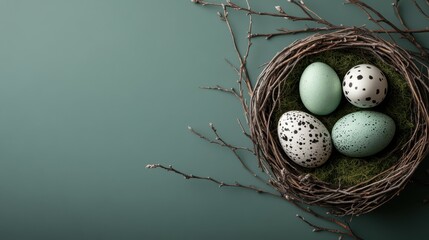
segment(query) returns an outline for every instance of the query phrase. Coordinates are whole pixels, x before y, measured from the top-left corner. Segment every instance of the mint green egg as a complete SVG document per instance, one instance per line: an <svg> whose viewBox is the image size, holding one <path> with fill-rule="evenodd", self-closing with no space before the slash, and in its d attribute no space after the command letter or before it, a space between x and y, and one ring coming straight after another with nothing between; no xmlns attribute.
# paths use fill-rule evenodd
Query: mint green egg
<svg viewBox="0 0 429 240"><path fill-rule="evenodd" d="M306 67L300 78L299 87L299 92L301 100L306 108L312 113L318 115L327 115L334 111L338 106L341 100L342 94L342 89L340 80L335 71L327 64L320 62L314 62Z"/></svg>
<svg viewBox="0 0 429 240"><path fill-rule="evenodd" d="M379 152L389 145L394 136L396 127L392 118L385 114L373 111L361 111L357 112L351 113L343 117L336 122L332 130L332 140L335 147L340 153L350 157L367 157L375 154Z"/></svg>

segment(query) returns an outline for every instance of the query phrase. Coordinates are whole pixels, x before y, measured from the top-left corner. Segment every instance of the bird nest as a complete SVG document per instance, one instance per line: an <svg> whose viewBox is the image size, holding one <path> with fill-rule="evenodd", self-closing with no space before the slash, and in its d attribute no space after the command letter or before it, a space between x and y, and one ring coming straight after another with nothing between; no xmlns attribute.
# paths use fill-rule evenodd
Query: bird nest
<svg viewBox="0 0 429 240"><path fill-rule="evenodd" d="M429 127L428 106L429 102L428 98L427 73L427 67L415 61L411 53L392 43L375 36L363 28L351 28L324 34L316 34L295 42L281 51L269 62L260 75L251 99L249 124L252 137L256 147L260 166L270 177L270 183L286 198L305 203L329 208L334 215L358 215L372 211L400 193L428 151L428 133ZM409 111L408 119L412 122L413 127L408 135L401 141L393 141L389 151L384 151L385 157L393 155L399 156L391 164L381 171L367 179L352 185L334 184L321 178L292 162L283 151L277 136L277 118L276 113L281 106L284 96L284 86L290 81L299 81L299 79L290 79L289 75L303 59L327 52L339 50L358 50L372 56L393 68L396 73L401 75L411 95L410 106L405 106Z"/></svg>

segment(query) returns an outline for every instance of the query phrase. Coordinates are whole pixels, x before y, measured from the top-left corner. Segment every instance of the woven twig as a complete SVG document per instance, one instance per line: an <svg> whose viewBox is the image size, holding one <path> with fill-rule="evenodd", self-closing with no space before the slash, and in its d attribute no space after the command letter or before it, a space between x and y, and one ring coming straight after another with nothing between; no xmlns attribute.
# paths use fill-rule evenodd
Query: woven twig
<svg viewBox="0 0 429 240"><path fill-rule="evenodd" d="M347 28L337 31L324 34L316 34L295 42L277 54L268 64L262 72L255 86L250 105L250 131L258 152L260 165L269 175L271 184L288 199L295 199L307 204L329 207L334 215L359 215L373 210L400 193L419 164L424 158L428 151L429 118L428 113L428 69L425 65L414 62L412 56L408 52L397 45L386 41L373 35L370 31L364 28ZM279 104L283 83L296 64L304 57L327 51L348 48L360 49L372 54L393 67L403 76L409 87L412 97L412 109L410 118L416 126L409 140L395 147L401 157L393 166L373 178L350 187L337 187L317 179L309 174L301 172L298 168L284 153L275 134L274 134L277 124L274 120L274 113Z"/></svg>

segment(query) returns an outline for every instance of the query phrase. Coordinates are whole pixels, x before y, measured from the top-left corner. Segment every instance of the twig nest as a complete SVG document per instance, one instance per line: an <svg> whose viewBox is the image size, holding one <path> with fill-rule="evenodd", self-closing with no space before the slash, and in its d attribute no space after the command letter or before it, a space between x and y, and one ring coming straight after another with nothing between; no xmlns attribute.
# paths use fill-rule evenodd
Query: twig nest
<svg viewBox="0 0 429 240"><path fill-rule="evenodd" d="M338 215L358 215L374 210L398 194L404 187L419 164L424 158L428 150L429 117L428 112L428 77L421 72L428 73L428 68L422 64L417 66L411 54L395 44L386 41L375 36L363 28L351 28L324 34L316 34L295 42L278 53L267 65L262 72L255 87L250 104L250 129L252 138L258 151L258 158L260 165L271 177L270 183L282 194L311 205L316 205L330 208L332 213ZM403 141L396 141L388 154L398 154L399 158L389 168L366 180L350 186L335 185L321 180L305 171L300 165L291 160L293 156L285 153L277 135L277 120L274 115L275 111L281 107L282 88L286 82L289 75L299 61L308 56L334 50L343 50L346 49L358 49L374 56L395 69L403 77L411 94L411 106L402 106L407 109L411 108L409 119L412 123L413 127L408 138ZM384 93L384 87L376 85L374 90L376 95L379 88L379 93ZM366 77L379 78L383 78L371 72ZM380 103L384 98L376 99L376 103ZM302 181L304 175L306 180Z"/></svg>

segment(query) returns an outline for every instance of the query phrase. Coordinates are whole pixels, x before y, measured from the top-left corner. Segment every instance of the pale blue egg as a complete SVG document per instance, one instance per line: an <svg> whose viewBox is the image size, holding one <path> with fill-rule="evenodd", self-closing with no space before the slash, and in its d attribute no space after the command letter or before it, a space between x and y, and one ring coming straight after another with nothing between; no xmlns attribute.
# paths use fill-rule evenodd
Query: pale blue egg
<svg viewBox="0 0 429 240"><path fill-rule="evenodd" d="M351 113L343 117L336 122L331 133L333 143L336 149L343 154L350 157L365 157L373 155L379 152L389 145L394 136L396 127L392 118L385 114L373 111L360 111Z"/></svg>
<svg viewBox="0 0 429 240"><path fill-rule="evenodd" d="M339 106L342 96L342 89L340 79L334 70L327 64L320 62L314 62L306 67L300 78L299 87L299 92L301 100L306 108L312 113L318 115L327 115L333 112Z"/></svg>

